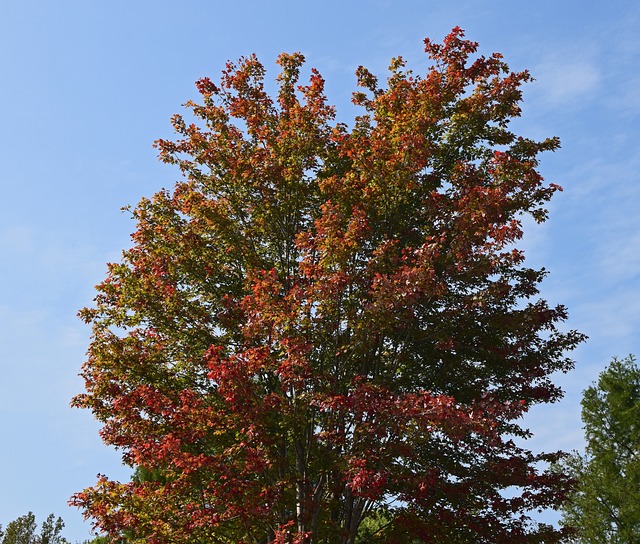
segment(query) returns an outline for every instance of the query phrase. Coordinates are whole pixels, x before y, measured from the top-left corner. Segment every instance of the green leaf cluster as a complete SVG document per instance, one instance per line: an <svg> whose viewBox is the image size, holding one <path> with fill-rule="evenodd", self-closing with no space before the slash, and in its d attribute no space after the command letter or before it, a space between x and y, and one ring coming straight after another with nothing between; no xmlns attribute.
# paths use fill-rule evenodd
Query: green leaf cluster
<svg viewBox="0 0 640 544"><path fill-rule="evenodd" d="M37 531L38 525L37 525L35 516L31 511L28 514L21 516L15 520L11 521L4 530L0 527L0 544L70 544L61 534L64 524L62 519L51 514L46 519L41 525L39 534Z"/></svg>
<svg viewBox="0 0 640 544"><path fill-rule="evenodd" d="M563 510L563 524L575 528L577 542L593 544L630 544L640 542L640 370L634 356L623 359L614 358L608 367L601 373L597 382L583 392L582 413L586 442L585 454L574 453L562 463L562 467L577 480L577 486Z"/></svg>

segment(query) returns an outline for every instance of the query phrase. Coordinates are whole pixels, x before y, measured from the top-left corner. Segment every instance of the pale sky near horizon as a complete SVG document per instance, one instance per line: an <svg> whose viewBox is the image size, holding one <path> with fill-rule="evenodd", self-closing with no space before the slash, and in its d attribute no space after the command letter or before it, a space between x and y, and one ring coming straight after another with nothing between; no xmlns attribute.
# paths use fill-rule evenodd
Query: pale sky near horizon
<svg viewBox="0 0 640 544"><path fill-rule="evenodd" d="M66 520L65 535L72 541L89 538L89 524L66 502L72 493L93 484L97 473L126 479L131 471L120 466L118 454L102 445L91 414L69 408L70 397L83 391L78 374L91 331L76 318L76 310L91 303L94 285L104 277L106 262L118 260L134 224L119 209L174 183L180 173L158 162L152 141L173 136L168 118L196 93L192 82L208 74L215 82L226 60L256 52L274 79L278 71L273 61L281 51L300 51L326 77L328 98L337 105L340 120L348 121L353 112L349 94L355 90L355 68L362 63L383 78L390 57L403 55L417 74L429 66L421 48L425 36L439 41L455 26L461 26L485 55L498 50L514 70L529 69L537 80L525 88L523 116L516 124L518 133L535 138L559 135L563 149L542 157L541 171L547 180L565 187L550 204L551 219L542 226L528 223L524 246L530 265L549 269L541 294L551 302L569 306L568 326L586 333L591 338L573 353L577 370L558 378L568 392L561 403L534 410L527 421L536 435L529 444L535 451L582 448L579 396L614 355L640 354L640 215L637 210L640 203L640 7L636 1L595 2L548 0L524 3L505 0L420 1L396 0L301 2L286 1L225 3L201 0L80 1L0 0L0 182L2 190L0 225L0 519L2 525L31 510L41 522L50 511Z"/></svg>

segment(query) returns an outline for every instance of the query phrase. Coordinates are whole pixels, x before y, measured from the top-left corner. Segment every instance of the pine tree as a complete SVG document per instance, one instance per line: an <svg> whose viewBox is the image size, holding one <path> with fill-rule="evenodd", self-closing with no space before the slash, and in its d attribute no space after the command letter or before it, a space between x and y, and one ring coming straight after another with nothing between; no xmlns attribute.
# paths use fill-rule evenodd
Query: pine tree
<svg viewBox="0 0 640 544"><path fill-rule="evenodd" d="M597 383L586 389L582 401L582 419L584 423L586 443L585 455L574 453L561 466L577 480L577 488L563 508L563 524L576 528L578 542L592 544L634 544L640 541L640 371L633 355L623 359L614 359L600 375Z"/></svg>

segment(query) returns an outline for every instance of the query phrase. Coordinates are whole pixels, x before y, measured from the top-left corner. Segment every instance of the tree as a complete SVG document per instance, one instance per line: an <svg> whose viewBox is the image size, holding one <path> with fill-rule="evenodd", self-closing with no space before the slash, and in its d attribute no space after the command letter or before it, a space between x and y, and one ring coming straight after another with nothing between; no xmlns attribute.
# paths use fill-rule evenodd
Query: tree
<svg viewBox="0 0 640 544"><path fill-rule="evenodd" d="M640 460L637 455L640 450L640 370L633 355L621 360L614 358L610 364L600 375L597 383L585 390L582 401L582 419L584 423L586 442L585 456L575 453L564 461L561 468L573 476L578 484L570 499L563 507L563 524L576 529L578 542L599 544L608 543L631 544L640 541Z"/></svg>
<svg viewBox="0 0 640 544"><path fill-rule="evenodd" d="M124 462L152 476L121 484L102 475L96 485L74 495L72 501L105 532L136 542L354 543L361 523L382 510L390 521L377 536L387 542L555 542L562 532L528 518L531 510L557 506L567 490L569 479L543 468L560 454L535 454L513 442L530 434L518 421L533 404L556 401L562 394L549 375L573 367L564 353L584 339L579 333L557 331L567 312L536 298L545 271L524 267L524 253L513 246L522 237L521 216L546 220L545 204L559 187L545 184L537 169L539 152L557 149L558 140L533 141L510 132L509 121L520 114L521 85L530 79L528 72L511 73L500 55L474 57L477 47L456 28L440 45L425 39L425 49L434 64L425 77L413 75L400 57L392 60L386 88L364 67L357 70L359 90L352 98L362 111L351 128L335 121L335 109L326 103L323 78L313 69L306 86L298 83L304 57L282 53L275 100L264 90L265 67L253 56L228 64L217 86L207 77L196 82L203 103L187 102L195 122L173 117L178 141L157 140L161 160L179 167L184 177L173 187L141 201L132 213L138 225L121 263L110 264L93 306L80 313L94 331L83 371L87 392L74 398L73 405L90 409L103 424L104 442L122 449Z"/></svg>
<svg viewBox="0 0 640 544"><path fill-rule="evenodd" d="M108 537L104 535L97 535L92 538L92 539L83 541L83 544L109 544L112 540ZM127 542L121 539L117 541L121 543Z"/></svg>
<svg viewBox="0 0 640 544"><path fill-rule="evenodd" d="M40 534L36 534L37 526L35 515L31 512L10 522L4 531L0 528L0 544L68 544L68 542L61 534L64 524L61 518L56 518L51 513L42 524L40 530Z"/></svg>

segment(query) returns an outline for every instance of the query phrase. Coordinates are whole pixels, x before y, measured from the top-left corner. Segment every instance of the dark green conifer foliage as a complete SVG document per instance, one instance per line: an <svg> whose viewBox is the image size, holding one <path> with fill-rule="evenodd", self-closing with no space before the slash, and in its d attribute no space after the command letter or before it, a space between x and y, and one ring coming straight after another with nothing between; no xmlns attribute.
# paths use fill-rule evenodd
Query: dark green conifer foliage
<svg viewBox="0 0 640 544"><path fill-rule="evenodd" d="M37 525L35 515L31 512L14 520L9 523L4 531L0 528L0 544L68 544L68 542L61 534L64 524L61 518L56 518L51 513L42 524L38 535L37 531Z"/></svg>
<svg viewBox="0 0 640 544"><path fill-rule="evenodd" d="M613 359L609 366L601 373L597 382L585 390L582 402L582 416L587 444L584 456L576 453L566 460L563 467L577 479L577 489L564 509L563 524L577 528L577 542L599 544L609 543L628 544L640 542L640 461L639 457L640 437L640 370L633 355L623 359Z"/></svg>

